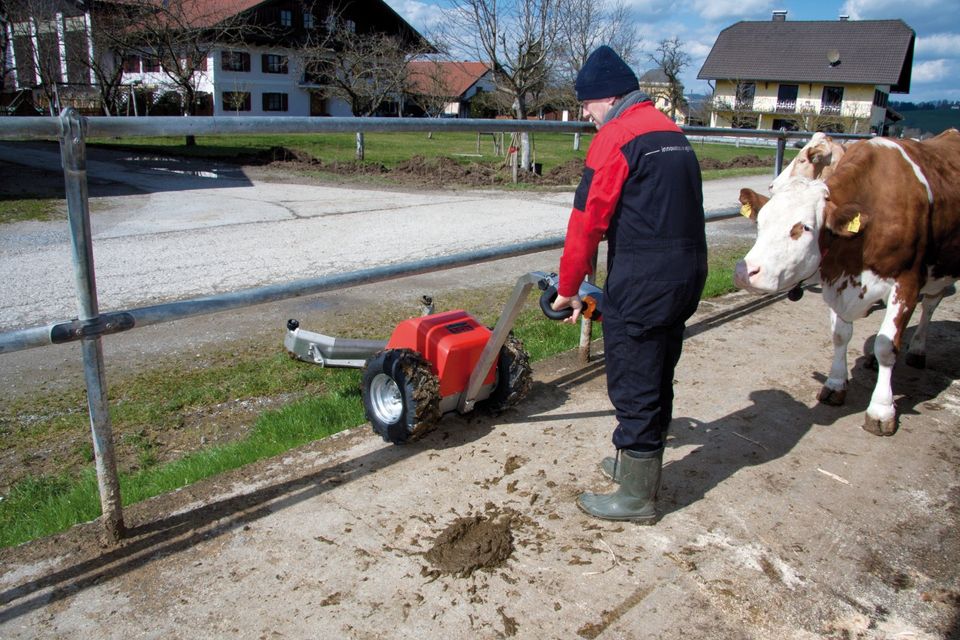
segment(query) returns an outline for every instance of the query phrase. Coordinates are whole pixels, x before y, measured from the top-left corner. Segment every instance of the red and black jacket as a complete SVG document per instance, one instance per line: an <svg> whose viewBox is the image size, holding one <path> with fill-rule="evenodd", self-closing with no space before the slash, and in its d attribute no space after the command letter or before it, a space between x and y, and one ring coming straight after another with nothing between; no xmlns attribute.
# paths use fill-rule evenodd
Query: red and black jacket
<svg viewBox="0 0 960 640"><path fill-rule="evenodd" d="M629 107L602 126L589 147L581 183L577 188L560 265L559 294L574 297L583 278L592 271L592 260L605 234L608 241L608 271L604 302L604 315L612 313L645 326L667 324L687 316L694 288L698 300L706 273L706 252L701 175L695 152L683 132L648 100Z"/></svg>

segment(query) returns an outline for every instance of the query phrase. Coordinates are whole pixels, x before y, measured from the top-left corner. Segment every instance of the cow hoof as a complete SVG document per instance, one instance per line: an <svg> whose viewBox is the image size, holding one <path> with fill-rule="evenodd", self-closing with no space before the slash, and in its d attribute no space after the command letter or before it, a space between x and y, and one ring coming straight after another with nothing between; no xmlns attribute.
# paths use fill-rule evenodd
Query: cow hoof
<svg viewBox="0 0 960 640"><path fill-rule="evenodd" d="M896 418L885 420L876 419L866 415L862 429L874 435L881 436L891 436L895 434L898 427Z"/></svg>
<svg viewBox="0 0 960 640"><path fill-rule="evenodd" d="M875 354L870 353L865 356L863 364L864 369L874 371L878 371L879 367L877 358L876 358Z"/></svg>
<svg viewBox="0 0 960 640"><path fill-rule="evenodd" d="M820 391L817 398L819 402L832 406L840 406L845 403L846 393L846 389L837 390L831 389L825 386Z"/></svg>
<svg viewBox="0 0 960 640"><path fill-rule="evenodd" d="M916 354L908 352L905 359L906 364L914 368L921 369L926 369L926 361L925 354Z"/></svg>

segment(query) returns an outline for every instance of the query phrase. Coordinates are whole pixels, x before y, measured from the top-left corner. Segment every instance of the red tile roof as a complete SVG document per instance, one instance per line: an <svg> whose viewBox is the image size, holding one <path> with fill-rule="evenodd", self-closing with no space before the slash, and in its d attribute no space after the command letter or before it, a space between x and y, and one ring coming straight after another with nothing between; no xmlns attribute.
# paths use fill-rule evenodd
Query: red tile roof
<svg viewBox="0 0 960 640"><path fill-rule="evenodd" d="M443 95L451 97L460 97L485 74L491 69L485 64L480 62L455 62L411 61L408 66L411 93L427 95Z"/></svg>

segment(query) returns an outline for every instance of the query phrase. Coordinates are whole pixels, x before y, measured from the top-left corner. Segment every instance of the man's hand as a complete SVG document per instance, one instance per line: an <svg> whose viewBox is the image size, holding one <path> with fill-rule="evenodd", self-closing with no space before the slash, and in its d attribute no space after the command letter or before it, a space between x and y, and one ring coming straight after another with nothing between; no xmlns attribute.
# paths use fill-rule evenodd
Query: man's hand
<svg viewBox="0 0 960 640"><path fill-rule="evenodd" d="M575 324L579 319L581 314L582 304L578 297L567 297L558 294L551 307L554 311L558 311L568 307L573 308L573 314L569 317L563 320L564 323Z"/></svg>

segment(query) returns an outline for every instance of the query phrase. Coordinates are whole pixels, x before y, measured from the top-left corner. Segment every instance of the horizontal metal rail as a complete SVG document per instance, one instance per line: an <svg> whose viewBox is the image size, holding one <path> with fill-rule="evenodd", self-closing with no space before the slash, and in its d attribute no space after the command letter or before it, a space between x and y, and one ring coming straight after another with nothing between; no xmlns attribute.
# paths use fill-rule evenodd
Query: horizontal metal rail
<svg viewBox="0 0 960 640"><path fill-rule="evenodd" d="M13 331L0 334L0 354L32 348L64 343L100 335L105 335L156 324L328 291L502 259L541 252L563 247L564 237L552 237L502 247L477 250L411 262L402 263L242 290L210 296L143 307L125 311L102 313L97 320L86 322L75 320Z"/></svg>
<svg viewBox="0 0 960 640"><path fill-rule="evenodd" d="M505 119L313 117L256 116L250 117L221 116L215 117L198 116L188 117L159 116L141 117L116 117L97 116L84 118L87 137L221 135L316 133L397 132L518 132L591 133L597 131L592 123L577 121L515 120ZM46 139L59 137L62 133L61 119L54 117L0 117L0 139ZM699 136L743 138L796 139L810 138L811 133L781 130L754 130L687 126L682 128L687 135ZM858 134L830 134L837 139L863 139L871 136Z"/></svg>

